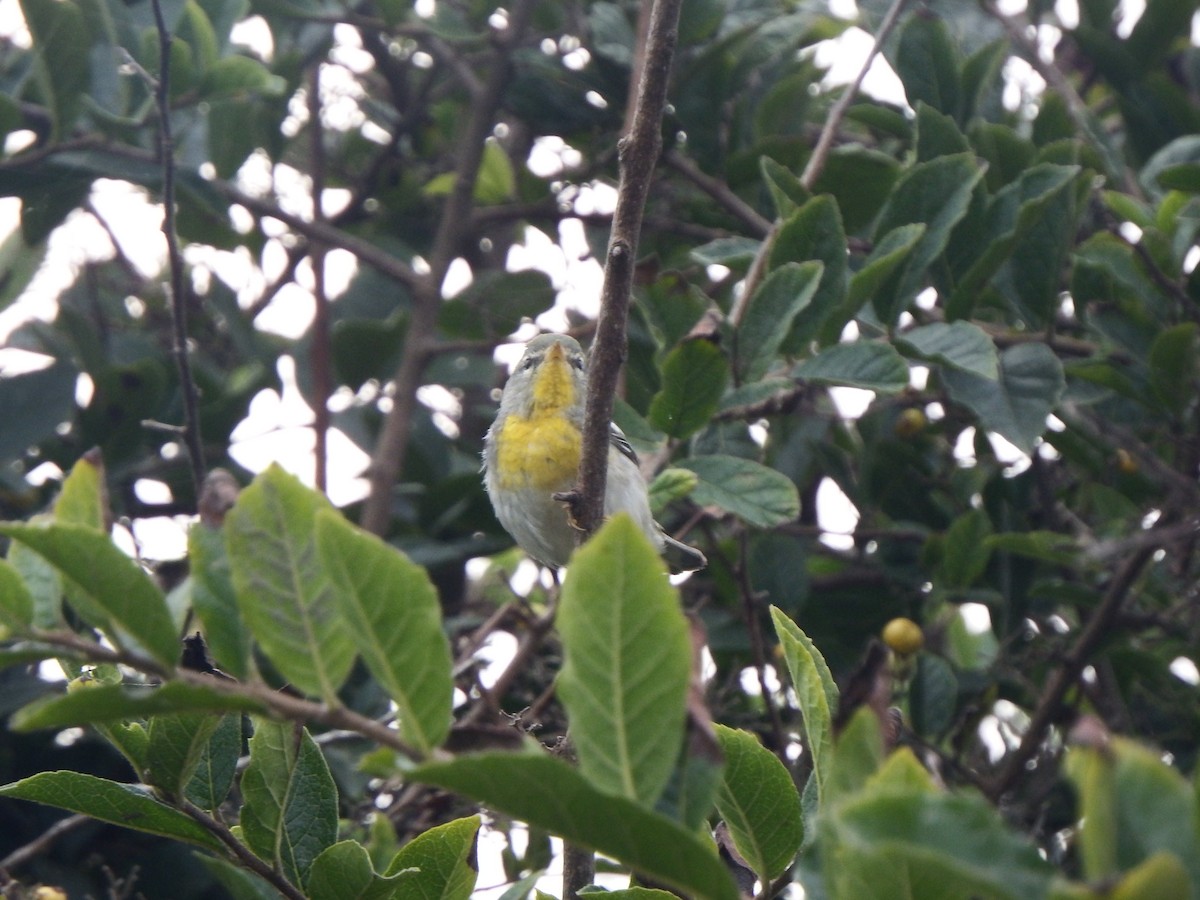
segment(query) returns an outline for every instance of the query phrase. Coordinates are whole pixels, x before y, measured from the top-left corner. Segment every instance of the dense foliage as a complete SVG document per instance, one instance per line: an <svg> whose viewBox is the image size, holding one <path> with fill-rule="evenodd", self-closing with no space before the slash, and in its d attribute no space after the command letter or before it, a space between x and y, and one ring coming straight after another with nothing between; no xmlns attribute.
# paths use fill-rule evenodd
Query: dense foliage
<svg viewBox="0 0 1200 900"><path fill-rule="evenodd" d="M858 3L857 23L812 0L687 0L682 9L659 167L650 189L617 420L643 457L663 525L705 551L710 566L673 588L637 530L615 518L578 554L562 582L535 577L492 516L477 469L503 371L492 352L556 319L559 294L600 293L579 253L603 260L630 89L641 69L646 17L635 2L510 3L283 0L21 0L27 28L0 47L0 194L21 199L19 227L0 248L0 307L24 297L55 238L91 220L110 238L71 274L51 317L17 327L6 346L36 354L38 368L0 372L0 621L3 627L0 862L7 897L55 884L74 896L464 898L477 888L474 850L481 821L502 838L509 898L529 896L561 838L639 874L624 896L773 897L798 881L811 898L1200 897L1197 527L1200 162L1200 58L1194 2L1151 0L1136 19L1112 0L1031 3L1019 14L964 2ZM284 390L290 359L314 419L316 474L243 470L230 447L255 398ZM829 43L856 24L876 36L908 102L849 95L823 81ZM115 180L174 206L181 264L148 274L135 261L163 232L136 234L95 200ZM308 484L326 485L327 438L336 430L372 458L366 498L339 510ZM186 560L136 560L120 549L147 519L194 514ZM310 322L301 338L284 338L264 322ZM504 636L515 656L480 676ZM325 274L348 271L348 287L328 298ZM574 311L568 325L587 342L593 322Z"/></svg>

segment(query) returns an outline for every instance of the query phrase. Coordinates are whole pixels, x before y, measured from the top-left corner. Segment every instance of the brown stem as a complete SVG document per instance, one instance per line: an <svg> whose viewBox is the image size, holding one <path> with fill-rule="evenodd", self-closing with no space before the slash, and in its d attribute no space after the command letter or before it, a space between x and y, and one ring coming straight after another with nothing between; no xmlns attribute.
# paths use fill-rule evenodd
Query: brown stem
<svg viewBox="0 0 1200 900"><path fill-rule="evenodd" d="M620 180L607 256L595 342L592 346L580 472L573 512L581 530L581 541L602 522L610 428L616 385L626 350L626 327L640 230L651 179L661 151L661 128L682 0L654 0L645 47L645 59L637 89L637 98L631 130L619 141Z"/></svg>
<svg viewBox="0 0 1200 900"><path fill-rule="evenodd" d="M236 861L265 880L284 896L290 900L306 900L305 895L281 874L252 852L222 823L205 811L184 799L179 806L185 813L217 838Z"/></svg>
<svg viewBox="0 0 1200 900"><path fill-rule="evenodd" d="M47 828L40 836L17 848L0 860L0 872L7 872L20 866L29 860L45 853L58 838L88 822L93 821L90 817L80 814L75 814L59 820Z"/></svg>
<svg viewBox="0 0 1200 900"><path fill-rule="evenodd" d="M413 413L425 357L421 350L434 328L441 299L441 285L458 249L463 230L469 218L475 184L485 147L511 73L511 55L523 36L532 11L533 0L519 0L512 8L507 28L494 42L490 71L478 94L474 95L466 128L459 145L462 149L454 173L454 183L443 210L430 252L430 272L414 285L413 310L405 338L401 360L393 377L393 405L386 418L374 451L370 472L370 492L364 504L361 526L376 534L384 534L391 518L392 489L404 468Z"/></svg>

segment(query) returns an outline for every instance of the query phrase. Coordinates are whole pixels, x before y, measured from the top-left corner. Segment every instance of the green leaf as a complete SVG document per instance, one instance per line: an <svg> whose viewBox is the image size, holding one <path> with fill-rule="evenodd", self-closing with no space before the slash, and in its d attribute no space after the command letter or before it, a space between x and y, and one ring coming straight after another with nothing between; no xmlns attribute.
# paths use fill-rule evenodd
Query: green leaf
<svg viewBox="0 0 1200 900"><path fill-rule="evenodd" d="M701 506L714 505L739 517L752 526L768 528L793 520L799 515L800 507L799 495L795 484L783 474L751 460L725 455L715 454L682 459L679 465L696 473L700 479L692 493L693 500Z"/></svg>
<svg viewBox="0 0 1200 900"><path fill-rule="evenodd" d="M688 252L691 259L703 266L716 265L730 266L750 262L759 252L762 242L759 240L742 236L735 236L715 239Z"/></svg>
<svg viewBox="0 0 1200 900"><path fill-rule="evenodd" d="M441 622L441 609L436 591L425 570L377 538L352 526L337 512L322 509L316 516L316 541L322 560L335 584L338 606L365 664L397 706L401 736L425 754L439 746L449 732L453 686L450 650Z"/></svg>
<svg viewBox="0 0 1200 900"><path fill-rule="evenodd" d="M123 637L130 637L168 670L173 668L179 653L179 639L161 591L137 563L115 546L106 534L91 527L69 523L37 525L2 523L0 532L24 544L45 558L75 583L94 605L105 613L113 627L112 639L124 643Z"/></svg>
<svg viewBox="0 0 1200 900"><path fill-rule="evenodd" d="M662 367L662 389L652 399L648 412L648 420L652 425L670 436L683 439L707 425L723 394L729 377L729 364L721 350L713 341L702 339L686 340L669 353Z"/></svg>
<svg viewBox="0 0 1200 900"><path fill-rule="evenodd" d="M832 674L821 653L803 631L777 607L771 606L770 613L792 682L803 719L806 737L806 748L811 758L819 799L824 796L832 761L833 745L832 717L838 706L838 690Z"/></svg>
<svg viewBox="0 0 1200 900"><path fill-rule="evenodd" d="M996 379L999 373L999 361L996 347L989 335L976 325L965 322L935 323L918 327L897 336L896 343L897 347L917 358L975 374L983 378Z"/></svg>
<svg viewBox="0 0 1200 900"><path fill-rule="evenodd" d="M34 76L53 118L53 137L64 137L68 135L81 109L89 84L89 57L92 40L85 18L77 5L69 0L21 0L21 10L33 38L34 50Z"/></svg>
<svg viewBox="0 0 1200 900"><path fill-rule="evenodd" d="M840 804L828 827L836 848L826 862L827 884L833 896L864 898L911 896L947 898L976 896L1009 900L1045 896L1054 870L1025 839L1009 831L997 811L981 797L882 786L877 790L868 789Z"/></svg>
<svg viewBox="0 0 1200 900"><path fill-rule="evenodd" d="M955 520L947 530L944 537L943 556L938 569L940 585L952 589L965 589L981 576L990 558L991 548L987 541L993 530L987 514L982 509L972 509Z"/></svg>
<svg viewBox="0 0 1200 900"><path fill-rule="evenodd" d="M1196 323L1188 322L1165 329L1156 336L1150 350L1149 361L1151 383L1156 395L1165 408L1175 415L1182 415L1195 398L1193 385L1197 367L1196 360L1196 343L1198 328Z"/></svg>
<svg viewBox="0 0 1200 900"><path fill-rule="evenodd" d="M653 879L685 891L698 900L736 900L737 894L728 872L706 840L666 818L624 798L598 791L581 773L564 762L546 755L540 751L478 754L419 767L409 774L416 781L441 786L483 803L534 826L543 828L574 844L602 853Z"/></svg>
<svg viewBox="0 0 1200 900"><path fill-rule="evenodd" d="M1085 877L1092 881L1108 878L1117 872L1117 808L1113 758L1109 750L1078 747L1067 753L1065 769L1075 788L1078 798L1078 812L1080 820L1078 831L1078 850Z"/></svg>
<svg viewBox="0 0 1200 900"><path fill-rule="evenodd" d="M235 54L218 59L204 75L198 89L199 95L208 101L243 96L248 94L279 95L286 89L286 81L273 73L260 62L250 57Z"/></svg>
<svg viewBox="0 0 1200 900"><path fill-rule="evenodd" d="M780 220L785 220L792 216L796 210L810 200L811 194L803 185L793 172L769 156L763 155L760 160L760 168L763 179L771 195L776 211L776 217Z"/></svg>
<svg viewBox="0 0 1200 900"><path fill-rule="evenodd" d="M72 419L75 409L75 388L79 373L76 367L68 362L58 361L43 369L0 378L0 422L4 422L4 428L0 430L0 459L9 460L21 458L29 448L54 435L58 426Z"/></svg>
<svg viewBox="0 0 1200 900"><path fill-rule="evenodd" d="M85 455L77 460L63 483L54 506L54 518L57 522L84 525L100 531L105 530L108 514L105 508L103 471Z"/></svg>
<svg viewBox="0 0 1200 900"><path fill-rule="evenodd" d="M1000 355L1000 376L997 381L960 371L948 370L943 373L943 379L951 399L966 406L976 414L982 427L1000 434L1022 451L1028 453L1045 430L1047 418L1056 406L1065 386L1065 378L1061 363L1051 349L1041 343L1025 343L1007 349Z"/></svg>
<svg viewBox="0 0 1200 900"><path fill-rule="evenodd" d="M844 327L881 288L907 259L925 233L926 225L919 222L895 227L880 238L861 267L850 279L845 306L831 320L822 337L822 342L828 344L836 341ZM834 323L840 323L835 333L831 333Z"/></svg>
<svg viewBox="0 0 1200 900"><path fill-rule="evenodd" d="M516 181L511 160L499 142L490 138L485 143L484 150L474 189L474 199L482 205L495 205L511 199L516 195Z"/></svg>
<svg viewBox="0 0 1200 900"><path fill-rule="evenodd" d="M1170 853L1160 852L1151 856L1126 874L1105 896L1113 900L1159 900L1163 898L1183 898L1195 895L1194 883L1179 858Z"/></svg>
<svg viewBox="0 0 1200 900"><path fill-rule="evenodd" d="M846 289L847 273L847 243L842 219L836 199L826 194L808 201L782 224L771 247L769 265L774 270L790 262L800 263L819 262L823 267L817 275L819 284L809 303L802 304L794 318L776 320L775 327L786 334L785 351L800 352L821 330L830 314L842 300Z"/></svg>
<svg viewBox="0 0 1200 900"><path fill-rule="evenodd" d="M923 102L948 115L957 118L962 114L962 89L958 50L944 21L935 15L914 15L907 18L907 22L900 32L895 61L896 71L902 81L909 104L915 108L919 102Z"/></svg>
<svg viewBox="0 0 1200 900"><path fill-rule="evenodd" d="M383 873L388 877L408 869L420 869L405 884L407 896L419 896L424 900L469 900L476 885L478 871L474 852L481 819L477 814L449 822L423 832L400 849Z"/></svg>
<svg viewBox="0 0 1200 900"><path fill-rule="evenodd" d="M203 854L198 856L199 861L220 885L226 889L233 900L278 900L280 893L262 878L221 858Z"/></svg>
<svg viewBox="0 0 1200 900"><path fill-rule="evenodd" d="M908 387L910 382L909 367L903 358L890 344L871 341L856 341L852 343L838 344L826 348L815 356L798 364L792 371L793 377L818 384L849 386L884 393L896 393Z"/></svg>
<svg viewBox="0 0 1200 900"><path fill-rule="evenodd" d="M185 814L154 799L149 790L141 785L122 784L87 774L68 771L40 772L23 780L0 787L0 796L33 801L83 814L105 822L186 842L211 850L219 850L223 847L218 839Z"/></svg>
<svg viewBox="0 0 1200 900"><path fill-rule="evenodd" d="M918 734L931 739L938 737L952 724L958 697L958 681L950 664L942 657L926 652L919 656L910 689L910 706L914 729Z"/></svg>
<svg viewBox="0 0 1200 900"><path fill-rule="evenodd" d="M556 622L562 638L564 658L556 689L567 711L581 772L595 788L652 807L669 781L683 737L685 701L691 666L689 629L675 591L666 578L660 556L628 515L619 514L611 519L573 556L562 591Z"/></svg>
<svg viewBox="0 0 1200 900"><path fill-rule="evenodd" d="M766 883L782 874L792 862L800 848L804 833L799 795L788 771L775 755L763 747L754 735L718 724L715 728L725 759L724 779L716 800L718 810L728 826L735 845L760 880Z"/></svg>
<svg viewBox="0 0 1200 900"><path fill-rule="evenodd" d="M91 686L62 695L42 698L14 713L9 723L12 730L25 731L46 728L58 728L126 719L148 718L155 715L194 711L255 711L262 708L261 704L248 698L173 680L159 686L114 684Z"/></svg>
<svg viewBox="0 0 1200 900"><path fill-rule="evenodd" d="M421 892L417 884L418 872L407 870L388 877L378 875L373 871L371 857L362 845L352 840L345 840L334 844L322 851L313 862L306 891L308 896L322 900L405 900L413 896L426 900L442 896L435 893Z"/></svg>
<svg viewBox="0 0 1200 900"><path fill-rule="evenodd" d="M241 785L245 802L240 816L245 841L257 855L282 870L283 874L295 884L304 886L314 859L336 840L338 824L337 791L325 759L305 728L256 718L254 734L250 742L250 761L243 775Z"/></svg>
<svg viewBox="0 0 1200 900"><path fill-rule="evenodd" d="M161 789L171 798L181 798L200 762L209 741L220 721L220 716L201 713L161 714L151 718L149 726L149 741L146 757L147 772L144 777L147 782Z"/></svg>
<svg viewBox="0 0 1200 900"><path fill-rule="evenodd" d="M877 315L886 326L891 326L924 284L926 271L945 249L953 229L967 213L975 186L983 175L983 169L977 165L974 154L964 153L941 157L912 166L899 180L888 197L875 228L875 235L883 236L903 225L923 223L926 230L917 240L905 264L874 293L873 302Z"/></svg>
<svg viewBox="0 0 1200 900"><path fill-rule="evenodd" d="M192 608L203 628L206 643L217 666L237 678L244 679L250 674L252 639L240 616L223 531L197 520L188 531L188 548L192 585Z"/></svg>
<svg viewBox="0 0 1200 900"><path fill-rule="evenodd" d="M737 357L742 381L752 381L760 379L775 361L776 355L788 334L797 315L809 305L822 281L823 264L817 260L803 263L787 262L772 271L764 280L747 305L737 332Z"/></svg>
<svg viewBox="0 0 1200 900"><path fill-rule="evenodd" d="M34 608L33 597L19 572L5 560L0 559L0 622L6 629L16 632L26 632L32 624Z"/></svg>
<svg viewBox="0 0 1200 900"><path fill-rule="evenodd" d="M860 791L876 774L884 763L885 755L880 722L876 713L868 707L858 707L838 736L832 754L828 754L830 761L826 782L825 798L822 802L822 808L832 808L831 803L839 804Z"/></svg>
<svg viewBox="0 0 1200 900"><path fill-rule="evenodd" d="M284 676L303 692L332 701L354 662L354 646L340 613L333 583L318 556L314 526L317 511L331 508L326 498L309 489L277 465L272 465L242 491L235 506L227 513L225 526L227 548L240 610L263 651Z"/></svg>
<svg viewBox="0 0 1200 900"><path fill-rule="evenodd" d="M236 713L221 716L211 736L202 748L192 776L186 787L185 793L188 800L203 809L211 811L216 810L224 801L232 787L242 747L242 714Z"/></svg>

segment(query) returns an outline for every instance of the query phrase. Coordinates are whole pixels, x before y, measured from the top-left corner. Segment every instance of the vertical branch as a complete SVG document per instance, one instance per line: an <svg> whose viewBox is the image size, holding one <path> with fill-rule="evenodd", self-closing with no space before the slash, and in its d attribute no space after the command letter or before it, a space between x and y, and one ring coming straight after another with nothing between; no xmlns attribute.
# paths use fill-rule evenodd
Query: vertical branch
<svg viewBox="0 0 1200 900"><path fill-rule="evenodd" d="M159 160L162 168L164 217L162 228L168 250L169 282L167 287L172 311L173 333L173 351L179 373L184 410L184 437L190 459L195 495L199 497L204 480L205 468L198 410L198 392L192 377L188 352L186 296L184 281L184 267L175 226L175 184L174 145L170 115L170 67L172 36L167 27L159 0L151 0L159 43L159 75L154 89L158 120Z"/></svg>
<svg viewBox="0 0 1200 900"><path fill-rule="evenodd" d="M464 133L458 143L460 149L453 186L446 202L430 251L430 272L414 286L412 312L404 342L401 359L393 378L393 405L386 418L372 457L370 472L370 492L364 504L361 526L374 533L383 534L390 520L392 488L403 471L418 387L427 347L440 305L442 283L454 257L472 206L474 189L485 147L510 76L512 52L523 38L535 0L517 0L512 7L507 27L495 37L488 76L474 96Z"/></svg>
<svg viewBox="0 0 1200 900"><path fill-rule="evenodd" d="M311 244L310 257L314 281L314 337L311 354L314 385L315 487L323 493L327 490L328 472L328 433L330 425L329 402L332 387L329 303L325 287L325 269L326 247L317 240ZM311 142L311 169L313 204L313 221L319 223L325 222L322 201L325 179L325 155L321 117L320 79L321 61L315 63L310 79L308 102Z"/></svg>
<svg viewBox="0 0 1200 900"><path fill-rule="evenodd" d="M650 181L660 154L662 120L675 45L681 0L646 0L652 4L640 80L636 85L637 97L631 128L619 143L620 182L606 262L600 309L591 361L579 481L573 513L581 529L581 540L602 522L610 422L617 379L626 351L626 329L638 242Z"/></svg>

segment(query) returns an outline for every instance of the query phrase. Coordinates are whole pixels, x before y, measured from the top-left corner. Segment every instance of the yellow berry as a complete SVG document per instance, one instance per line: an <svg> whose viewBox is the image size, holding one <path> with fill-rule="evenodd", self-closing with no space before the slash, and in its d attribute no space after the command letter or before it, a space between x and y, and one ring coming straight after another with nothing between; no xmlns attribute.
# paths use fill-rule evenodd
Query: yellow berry
<svg viewBox="0 0 1200 900"><path fill-rule="evenodd" d="M907 656L915 653L923 647L924 637L921 627L909 618L899 617L891 620L885 625L882 631L882 638L885 644L896 653L902 656Z"/></svg>
<svg viewBox="0 0 1200 900"><path fill-rule="evenodd" d="M1122 448L1118 448L1115 452L1117 466L1121 473L1128 475L1132 475L1137 473L1139 468L1138 463L1128 451Z"/></svg>
<svg viewBox="0 0 1200 900"><path fill-rule="evenodd" d="M905 439L910 438L922 432L927 427L927 419L925 413L918 407L908 407L900 412L894 424L894 431L897 436Z"/></svg>

